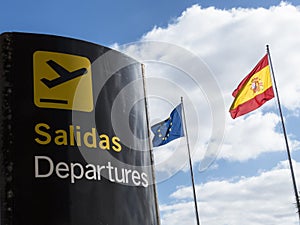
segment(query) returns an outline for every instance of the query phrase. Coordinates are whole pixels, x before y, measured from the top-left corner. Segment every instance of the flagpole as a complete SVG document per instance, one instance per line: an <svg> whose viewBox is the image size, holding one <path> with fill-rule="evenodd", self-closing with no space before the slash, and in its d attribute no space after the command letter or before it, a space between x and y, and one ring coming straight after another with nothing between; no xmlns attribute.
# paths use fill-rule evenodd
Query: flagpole
<svg viewBox="0 0 300 225"><path fill-rule="evenodd" d="M150 155L152 178L154 194L155 207L156 215L157 225L160 225L160 216L158 202L158 198L156 186L156 182L154 164L153 153L152 148L152 144L150 138L150 126L148 114L148 109L147 94L146 90L145 71L145 65L143 64L141 64L142 75L143 81L143 86L145 101L146 119L147 127L147 131L148 143L149 147Z"/></svg>
<svg viewBox="0 0 300 225"><path fill-rule="evenodd" d="M296 201L298 212L299 222L300 220L300 205L299 198L296 181L292 163L291 155L288 142L287 135L283 118L283 116L280 102L279 97L277 86L274 74L271 58L269 49L269 45L266 45L268 57L269 57L270 65L270 67L274 83L274 87L276 94L278 105L280 115L281 119L282 127L284 135L286 147L288 158L291 174L292 178L293 186L295 194Z"/></svg>
<svg viewBox="0 0 300 225"><path fill-rule="evenodd" d="M192 180L193 194L194 199L195 211L197 223L197 225L200 225L199 212L198 214L197 200L195 188L194 176L193 171L192 162L191 158L189 142L187 129L185 113L183 101L183 97L181 97L182 110L183 114L183 121L185 132L187 147L188 151L189 163L191 179Z"/></svg>

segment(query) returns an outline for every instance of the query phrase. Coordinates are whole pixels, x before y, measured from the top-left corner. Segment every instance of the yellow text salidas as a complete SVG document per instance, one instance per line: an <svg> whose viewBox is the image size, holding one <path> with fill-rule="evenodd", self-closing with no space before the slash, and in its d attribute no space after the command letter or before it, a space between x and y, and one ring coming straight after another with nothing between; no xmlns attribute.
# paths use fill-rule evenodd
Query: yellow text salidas
<svg viewBox="0 0 300 225"><path fill-rule="evenodd" d="M60 146L85 146L89 148L94 148L94 149L98 148L104 150L112 150L119 153L122 149L120 142L120 138L116 136L111 137L106 134L97 134L96 128L92 128L88 131L82 131L80 126L69 125L68 130L62 129L53 129L46 123L37 123L34 128L36 136L34 140L37 143L41 145L47 145L51 143Z"/></svg>

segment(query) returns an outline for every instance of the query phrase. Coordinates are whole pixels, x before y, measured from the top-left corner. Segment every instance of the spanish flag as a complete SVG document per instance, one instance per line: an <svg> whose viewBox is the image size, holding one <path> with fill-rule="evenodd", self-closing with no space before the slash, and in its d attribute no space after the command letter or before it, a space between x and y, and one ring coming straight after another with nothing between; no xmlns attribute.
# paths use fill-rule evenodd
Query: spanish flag
<svg viewBox="0 0 300 225"><path fill-rule="evenodd" d="M230 113L232 118L234 119L239 116L241 116L258 108L264 104L267 101L273 98L274 94L272 86L272 82L270 73L270 69L268 59L268 54L266 54L259 62L255 67L241 82L238 86L233 92L232 94L235 98L230 108Z"/></svg>

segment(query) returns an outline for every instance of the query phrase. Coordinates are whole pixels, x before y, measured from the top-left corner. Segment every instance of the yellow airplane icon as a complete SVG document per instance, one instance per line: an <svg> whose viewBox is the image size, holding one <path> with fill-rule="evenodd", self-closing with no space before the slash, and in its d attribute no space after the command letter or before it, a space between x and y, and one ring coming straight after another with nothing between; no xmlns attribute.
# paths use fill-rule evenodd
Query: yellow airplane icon
<svg viewBox="0 0 300 225"><path fill-rule="evenodd" d="M33 57L34 71L34 99L35 105L41 108L52 108L73 110L91 112L93 108L92 81L91 65L88 58L80 56L62 53L42 51L35 52Z"/></svg>

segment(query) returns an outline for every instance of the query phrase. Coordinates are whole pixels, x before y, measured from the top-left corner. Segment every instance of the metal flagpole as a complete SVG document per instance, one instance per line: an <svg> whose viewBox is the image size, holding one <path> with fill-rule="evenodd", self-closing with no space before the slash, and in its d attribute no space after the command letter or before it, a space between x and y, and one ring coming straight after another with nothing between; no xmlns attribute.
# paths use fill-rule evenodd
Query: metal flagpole
<svg viewBox="0 0 300 225"><path fill-rule="evenodd" d="M152 178L154 194L155 205L156 215L157 225L160 225L160 216L158 202L158 198L156 186L155 172L154 165L153 153L152 146L150 138L150 129L148 113L148 106L146 89L145 74L145 65L143 64L141 64L142 74L143 81L143 85L145 101L146 118L147 126L147 130L148 142L150 153L151 166Z"/></svg>
<svg viewBox="0 0 300 225"><path fill-rule="evenodd" d="M200 225L199 213L198 212L197 201L195 187L193 171L192 162L191 158L189 142L187 129L185 113L183 101L183 97L181 97L182 111L183 115L184 133L185 133L187 146L189 159L190 173L192 182L193 192L194 201L195 207L195 211L197 223L197 225Z"/></svg>
<svg viewBox="0 0 300 225"><path fill-rule="evenodd" d="M281 119L282 127L284 135L286 147L289 163L291 173L295 195L298 212L299 220L300 222L300 207L299 198L296 181L292 163L291 154L289 148L287 136L284 122L283 117L280 101L275 78L272 63L269 49L269 45L267 45L266 48L267 48L267 52L270 63L270 67L274 83L274 86L276 94L279 110L280 115Z"/></svg>

